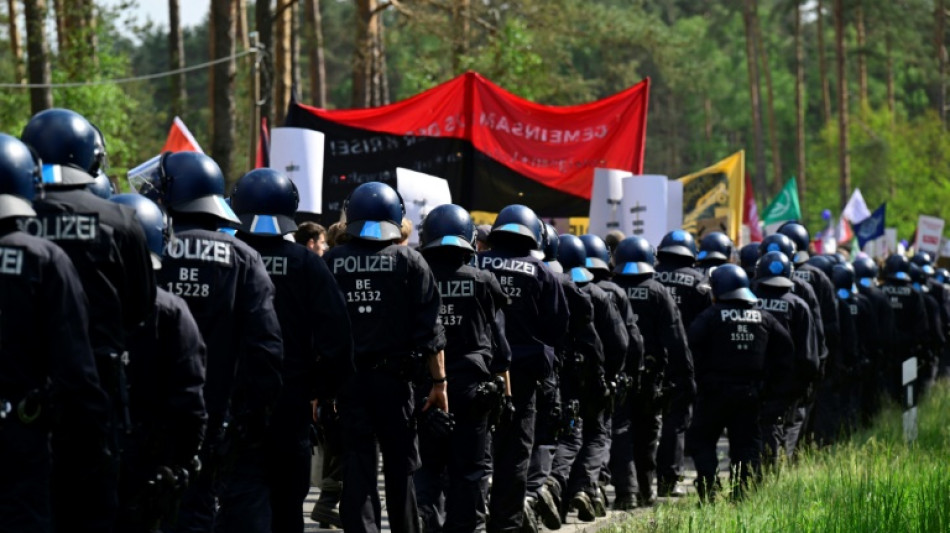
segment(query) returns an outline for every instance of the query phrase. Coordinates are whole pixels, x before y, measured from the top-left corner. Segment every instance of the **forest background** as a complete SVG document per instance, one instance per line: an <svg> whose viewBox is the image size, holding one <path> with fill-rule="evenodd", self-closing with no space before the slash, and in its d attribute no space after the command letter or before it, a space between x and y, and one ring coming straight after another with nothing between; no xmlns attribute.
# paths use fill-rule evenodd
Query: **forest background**
<svg viewBox="0 0 950 533"><path fill-rule="evenodd" d="M789 177L796 175L805 218L813 232L823 228L822 210L838 211L857 186L871 208L888 201L888 226L898 226L900 237L909 239L920 213L950 219L950 136L947 132L947 8L944 0L355 0L213 0L203 23L182 29L179 19L180 0L168 0L169 25L132 23L133 0L107 6L94 0L3 0L0 16L0 130L17 135L32 113L52 106L74 108L99 125L107 140L111 175L122 180L127 170L158 153L173 117L179 114L232 182L252 166L256 130L255 79L260 79L260 114L279 126L292 94L303 103L330 108L378 106L406 98L472 69L519 96L549 105L578 104L611 95L647 77L652 78L644 172L680 177L745 148L749 171L761 209ZM105 81L175 70L235 55L240 57L179 74L124 83ZM264 53L242 55L257 37ZM20 87L24 84L78 84L66 87Z"/></svg>

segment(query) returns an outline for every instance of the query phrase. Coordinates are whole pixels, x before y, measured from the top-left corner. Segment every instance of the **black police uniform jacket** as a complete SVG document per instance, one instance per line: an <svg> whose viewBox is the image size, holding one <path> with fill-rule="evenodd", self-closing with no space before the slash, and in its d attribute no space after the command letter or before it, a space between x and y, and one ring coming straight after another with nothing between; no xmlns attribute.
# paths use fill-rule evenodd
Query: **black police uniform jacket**
<svg viewBox="0 0 950 533"><path fill-rule="evenodd" d="M694 268L687 266L677 267L675 263L666 263L660 262L655 269L654 278L668 289L680 312L684 328L688 331L693 321L700 313L711 305L711 295L709 286L701 272Z"/></svg>
<svg viewBox="0 0 950 533"><path fill-rule="evenodd" d="M209 431L218 431L226 417L252 416L258 421L274 406L281 388L281 362L283 351L281 332L274 306L274 288L259 253L240 240L223 232L185 225L177 227L175 237L166 244L162 268L159 272L160 286L185 300L198 326L207 347L207 369L204 393L209 419Z"/></svg>
<svg viewBox="0 0 950 533"><path fill-rule="evenodd" d="M894 326L893 345L884 364L888 371L898 368L903 361L918 354L918 347L922 346L925 338L928 325L926 307L922 296L919 292L915 291L910 283L905 281L887 280L880 288L888 298L893 312L894 320ZM892 379L897 379L897 376L888 376Z"/></svg>
<svg viewBox="0 0 950 533"><path fill-rule="evenodd" d="M867 355L876 371L881 370L881 366L889 355L894 345L893 339L895 324L894 312L891 307L889 299L880 288L874 285L871 279L862 279L856 284L860 294L867 298L870 303L873 313L873 320L870 324L870 328L863 327L862 331L869 333L868 329L873 329L875 339L870 345Z"/></svg>
<svg viewBox="0 0 950 533"><path fill-rule="evenodd" d="M567 330L569 315L566 298L560 282L550 270L539 260L521 252L496 249L477 254L480 268L492 272L498 280L510 303L505 309L505 332L512 351L511 371L518 373L523 372L537 380L550 374L554 367L553 352L545 349L545 345L555 347L560 345Z"/></svg>
<svg viewBox="0 0 950 533"><path fill-rule="evenodd" d="M796 396L804 395L808 386L816 381L820 375L821 351L816 333L818 327L807 303L796 294L785 288L770 287L762 284L755 284L754 291L759 300L756 304L756 308L772 314L788 330L794 346L795 360L795 372L786 377L794 384Z"/></svg>
<svg viewBox="0 0 950 533"><path fill-rule="evenodd" d="M788 332L773 315L754 308L754 304L735 301L716 302L696 318L688 330L689 344L692 350L699 394L731 394L737 392L751 392L757 395L762 407L773 413L783 413L796 393L786 377L793 373L795 366L792 340Z"/></svg>
<svg viewBox="0 0 950 533"><path fill-rule="evenodd" d="M623 289L631 307L644 344L644 358L639 368L641 372L641 387L657 388L669 384L674 390L683 391L690 397L695 393L694 364L680 312L667 288L653 278L650 274L631 276L616 276L613 281ZM655 382L645 383L644 378ZM634 367L627 372L638 370Z"/></svg>
<svg viewBox="0 0 950 533"><path fill-rule="evenodd" d="M792 274L793 278L807 282L813 289L820 305L820 318L822 322L826 348L830 351L837 349L840 335L839 330L837 304L834 287L827 275L815 266L807 263L797 264Z"/></svg>
<svg viewBox="0 0 950 533"><path fill-rule="evenodd" d="M322 258L304 246L273 236L260 236L239 232L239 237L260 253L265 269L275 287L274 305L281 328L283 343L283 358L282 375L285 389L290 388L307 399L330 399L335 397L340 386L354 373L353 356L353 340L351 325L343 295Z"/></svg>
<svg viewBox="0 0 950 533"><path fill-rule="evenodd" d="M507 303L507 299L496 279L489 273L455 260L435 257L429 259L429 264L437 282L441 299L439 321L444 328L446 341L445 352L445 368L447 376L469 383L489 380L494 375L507 371L510 364L510 352L495 347L507 345L503 330L503 309Z"/></svg>
<svg viewBox="0 0 950 533"><path fill-rule="evenodd" d="M82 432L69 436L76 446L91 450L105 442L109 409L106 396L100 385L89 341L87 303L78 274L66 254L54 244L19 231L12 231L12 221L0 221L0 310L0 397L10 402L15 409L19 401L34 391L44 391L48 385L51 396L56 399L56 419L47 418L38 425L41 434L48 430L50 421L60 419L69 421L69 426L82 428ZM15 457L4 457L8 461L17 461ZM15 411L7 416L17 418ZM4 439L4 432L0 430L0 439ZM3 469L13 471L9 466Z"/></svg>
<svg viewBox="0 0 950 533"><path fill-rule="evenodd" d="M569 274L561 272L554 272L560 282L568 304L569 316L567 335L564 336L562 345L555 348L557 368L565 368L568 372L583 370L572 366L578 359L596 368L604 368L604 346L594 326L594 311L590 296L579 288L571 279Z"/></svg>
<svg viewBox="0 0 950 533"><path fill-rule="evenodd" d="M624 359L620 362L621 366L617 369L618 373L625 368L637 369L642 360L644 353L644 341L638 327L635 314L627 298L624 290L614 282L605 278L606 274L601 271L595 271L595 282L597 286L606 292L620 315L621 324L626 330L628 339L627 348L624 352Z"/></svg>
<svg viewBox="0 0 950 533"><path fill-rule="evenodd" d="M595 283L586 283L578 285L580 289L589 295L593 308L593 323L603 346L604 360L600 374L604 376L607 381L611 381L623 370L630 341L627 326L612 296ZM624 298L622 302L624 308L630 309ZM630 311L630 319L632 323L632 311ZM635 330L638 337L640 331Z"/></svg>
<svg viewBox="0 0 950 533"><path fill-rule="evenodd" d="M943 347L946 342L946 338L944 333L942 320L940 314L940 304L938 299L929 291L929 287L925 286L918 288L915 284L915 288L922 294L927 312L927 328L923 346L929 351L928 356L933 359L942 353Z"/></svg>
<svg viewBox="0 0 950 533"><path fill-rule="evenodd" d="M843 290L837 292L839 314L838 318L840 337L839 349L837 354L832 353L829 361L826 365L826 375L839 384L851 382L859 377L859 372L865 360L864 351L864 341L865 337L861 335L859 328L862 321L861 308L868 303L859 295Z"/></svg>
<svg viewBox="0 0 950 533"><path fill-rule="evenodd" d="M203 392L206 378L207 353L205 345L195 321L186 303L162 288L158 288L153 312L128 338L129 357L128 374L130 412L133 424L132 443L142 467L187 465L197 453L206 431L207 415Z"/></svg>
<svg viewBox="0 0 950 533"><path fill-rule="evenodd" d="M412 248L391 243L355 239L331 249L324 255L324 259L343 294L354 333L354 353L356 370L365 370L415 354L426 356L438 353L446 346L444 330L438 319L441 301L436 280L424 258Z"/></svg>
<svg viewBox="0 0 950 533"><path fill-rule="evenodd" d="M37 219L21 219L20 227L27 233L53 241L65 251L76 267L89 301L90 319L90 340L97 357L125 351L125 336L151 313L155 296L155 284L150 257L143 230L138 222L132 209L103 199L81 188L48 188L45 195L34 202Z"/></svg>
<svg viewBox="0 0 950 533"><path fill-rule="evenodd" d="M824 330L824 323L822 317L821 304L811 284L803 279L797 277L793 274L792 279L793 285L791 292L803 300L806 304L811 312L812 317L815 329L814 334L818 349L818 357L820 362L823 362L828 356Z"/></svg>

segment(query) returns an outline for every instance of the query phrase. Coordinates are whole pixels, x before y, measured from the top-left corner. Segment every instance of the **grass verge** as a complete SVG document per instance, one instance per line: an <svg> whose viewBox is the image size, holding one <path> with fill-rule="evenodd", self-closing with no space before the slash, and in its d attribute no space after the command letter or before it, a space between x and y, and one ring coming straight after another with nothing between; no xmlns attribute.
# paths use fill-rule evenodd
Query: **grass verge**
<svg viewBox="0 0 950 533"><path fill-rule="evenodd" d="M803 449L797 464L766 477L760 486L739 503L724 501L700 507L696 495L673 503L665 504L606 530L611 533L676 532L950 532L950 384L944 381L934 386L919 408L919 434L916 443L904 444L901 411L894 406L887 407L869 429L857 433L848 441L823 450Z"/></svg>

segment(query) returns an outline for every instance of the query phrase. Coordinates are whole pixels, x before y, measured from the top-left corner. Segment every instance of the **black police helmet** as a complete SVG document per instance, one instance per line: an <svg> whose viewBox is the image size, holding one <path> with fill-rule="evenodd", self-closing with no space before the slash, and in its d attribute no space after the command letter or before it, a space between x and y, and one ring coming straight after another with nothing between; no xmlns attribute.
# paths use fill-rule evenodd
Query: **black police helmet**
<svg viewBox="0 0 950 533"><path fill-rule="evenodd" d="M910 263L906 257L902 254L891 254L885 261L883 271L885 279L895 281L910 281L909 268Z"/></svg>
<svg viewBox="0 0 950 533"><path fill-rule="evenodd" d="M833 266L830 278L839 298L846 299L854 292L855 272L853 268L849 263L845 263L837 264Z"/></svg>
<svg viewBox="0 0 950 533"><path fill-rule="evenodd" d="M760 243L751 243L743 246L739 251L739 264L746 272L750 278L754 276L756 264L760 256Z"/></svg>
<svg viewBox="0 0 950 533"><path fill-rule="evenodd" d="M37 215L31 205L40 179L41 165L34 152L25 144L15 137L0 133L0 219L15 217L31 217Z"/></svg>
<svg viewBox="0 0 950 533"><path fill-rule="evenodd" d="M661 240L660 244L657 249L657 254L665 254L695 259L696 253L696 248L693 236L689 232L679 229L667 233Z"/></svg>
<svg viewBox="0 0 950 533"><path fill-rule="evenodd" d="M542 223L533 210L523 205L513 204L502 209L496 217L489 235L489 243L493 245L502 240L509 242L515 242L519 245L530 250L538 249L542 243Z"/></svg>
<svg viewBox="0 0 950 533"><path fill-rule="evenodd" d="M585 267L587 258L586 250L581 239L573 235L559 235L558 260L564 270L570 272L572 280L578 283L585 283L593 280L593 276L589 270Z"/></svg>
<svg viewBox="0 0 950 533"><path fill-rule="evenodd" d="M101 162L101 149L98 131L81 115L68 109L52 108L40 112L34 115L23 129L21 136L22 141L33 149L44 164L43 182L49 186L72 185L84 185L92 183L95 174Z"/></svg>
<svg viewBox="0 0 950 533"><path fill-rule="evenodd" d="M757 301L757 298L749 288L749 280L744 270L739 266L732 264L727 264L719 267L714 270L711 275L710 280L713 296L717 301L731 301L735 300L753 303Z"/></svg>
<svg viewBox="0 0 950 533"><path fill-rule="evenodd" d="M866 256L862 256L855 259L852 265L858 283L866 287L873 285L874 280L878 275L878 267L874 260Z"/></svg>
<svg viewBox="0 0 950 533"><path fill-rule="evenodd" d="M580 238L586 250L587 257L585 266L590 270L594 270L610 272L610 253L604 240L598 236L591 234L584 234Z"/></svg>
<svg viewBox="0 0 950 533"><path fill-rule="evenodd" d="M810 236L806 228L798 222L790 221L782 225L777 232L789 237L796 246L795 256L791 258L796 265L806 262L809 256L808 251L810 240Z"/></svg>
<svg viewBox="0 0 950 533"><path fill-rule="evenodd" d="M241 229L248 233L267 235L283 235L296 231L297 225L293 218L299 204L299 195L295 184L281 171L269 168L261 168L252 170L239 179L232 191L230 198L230 205L241 222Z"/></svg>
<svg viewBox="0 0 950 533"><path fill-rule="evenodd" d="M770 252L776 251L782 253L791 260L795 255L797 249L795 243L785 235L780 233L775 233L766 236L760 244L758 249L760 256Z"/></svg>
<svg viewBox="0 0 950 533"><path fill-rule="evenodd" d="M937 268L935 271L935 279L940 283L946 283L950 282L950 271L945 268Z"/></svg>
<svg viewBox="0 0 950 533"><path fill-rule="evenodd" d="M543 245L544 261L552 271L559 273L563 272L563 267L558 260L559 239L559 235L555 227L549 224L545 224L544 241Z"/></svg>
<svg viewBox="0 0 950 533"><path fill-rule="evenodd" d="M774 287L789 288L794 285L791 279L792 268L791 263L787 256L783 253L778 251L771 251L766 253L758 260L755 270L755 274L756 282L762 285Z"/></svg>
<svg viewBox="0 0 950 533"><path fill-rule="evenodd" d="M621 275L629 275L650 274L654 272L654 268L655 260L653 248L647 240L638 236L624 238L617 246L613 256L615 266L614 273Z"/></svg>
<svg viewBox="0 0 950 533"><path fill-rule="evenodd" d="M928 277L929 277L925 272L921 266L913 262L909 262L909 271L908 273L913 284L918 288L924 292L929 292L929 289L926 284Z"/></svg>
<svg viewBox="0 0 950 533"><path fill-rule="evenodd" d="M923 273L929 276L934 274L935 271L932 265L932 259L929 253L924 251L918 251L911 259L911 263L918 265L922 269Z"/></svg>
<svg viewBox="0 0 950 533"><path fill-rule="evenodd" d="M405 211L403 200L396 190L383 182L370 182L358 186L350 195L345 205L346 227L347 233L358 238L375 241L386 241L402 239L401 226Z"/></svg>
<svg viewBox="0 0 950 533"><path fill-rule="evenodd" d="M140 194L127 193L111 196L110 201L133 208L137 218L144 231L148 248L150 252L153 268L161 269L161 260L167 235L167 220L165 214L157 204Z"/></svg>
<svg viewBox="0 0 950 533"><path fill-rule="evenodd" d="M162 202L172 212L208 214L228 222L241 223L239 219L225 200L225 179L217 163L209 156L196 152L166 152L161 158L158 169Z"/></svg>
<svg viewBox="0 0 950 533"><path fill-rule="evenodd" d="M696 257L698 262L710 264L721 264L729 261L734 253L734 245L731 239L723 233L717 231L705 235L700 239L699 246L699 252Z"/></svg>
<svg viewBox="0 0 950 533"><path fill-rule="evenodd" d="M807 263L817 268L830 278L832 273L832 269L835 263L832 259L824 255L811 256L807 261Z"/></svg>
<svg viewBox="0 0 950 533"><path fill-rule="evenodd" d="M450 247L459 248L469 251L474 251L474 242L476 235L476 229L469 212L460 206L453 204L444 204L432 209L426 216L422 224L421 232L424 236L425 242L422 249L427 250L442 247Z"/></svg>
<svg viewBox="0 0 950 533"><path fill-rule="evenodd" d="M110 199L114 193L112 183L106 174L100 171L95 177L93 183L86 186L88 190L97 196L104 199Z"/></svg>

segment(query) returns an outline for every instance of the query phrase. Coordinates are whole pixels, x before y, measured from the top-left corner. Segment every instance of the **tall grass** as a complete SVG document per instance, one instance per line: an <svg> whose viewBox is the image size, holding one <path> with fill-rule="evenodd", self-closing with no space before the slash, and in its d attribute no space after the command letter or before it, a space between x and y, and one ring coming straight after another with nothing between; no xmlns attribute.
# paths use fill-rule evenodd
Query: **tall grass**
<svg viewBox="0 0 950 533"><path fill-rule="evenodd" d="M660 505L647 514L639 514L624 523L609 530L614 533L669 532L950 532L950 384L943 382L934 386L919 408L919 432L917 442L904 444L901 413L894 405L886 408L870 428L854 435L850 440L826 449L804 449L795 466L787 466L769 476L739 503L724 501L700 507L695 495L674 503Z"/></svg>

